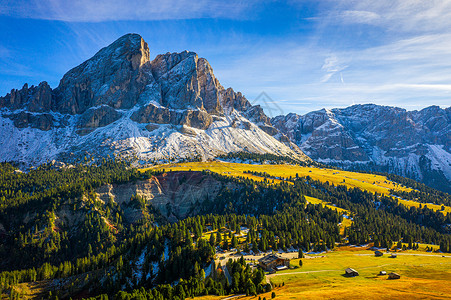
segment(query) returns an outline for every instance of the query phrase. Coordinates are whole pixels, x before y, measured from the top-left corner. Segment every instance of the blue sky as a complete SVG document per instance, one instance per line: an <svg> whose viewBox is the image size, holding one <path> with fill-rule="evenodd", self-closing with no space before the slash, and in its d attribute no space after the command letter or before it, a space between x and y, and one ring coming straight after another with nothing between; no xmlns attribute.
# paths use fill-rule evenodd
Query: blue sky
<svg viewBox="0 0 451 300"><path fill-rule="evenodd" d="M294 112L302 113L323 108L343 107L355 104L371 103L403 107L409 110L420 109L430 105L450 106L451 100L451 1L419 0L378 0L258 1L233 1L115 0L77 1L55 0L0 0L0 95L4 95L13 88L21 88L24 83L35 84L45 80L54 88L64 73L92 56L100 49L124 34L131 32L139 33L149 43L152 58L161 53L189 50L196 52L209 61L222 85L242 92L252 103L262 91L269 95L278 105L270 114Z"/></svg>

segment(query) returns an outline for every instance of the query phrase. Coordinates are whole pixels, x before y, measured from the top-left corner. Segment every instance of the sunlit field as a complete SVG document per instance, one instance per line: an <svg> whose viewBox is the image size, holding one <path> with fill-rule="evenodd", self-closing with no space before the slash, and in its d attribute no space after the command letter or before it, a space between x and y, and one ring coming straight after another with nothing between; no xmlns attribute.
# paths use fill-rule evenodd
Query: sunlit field
<svg viewBox="0 0 451 300"><path fill-rule="evenodd" d="M268 164L251 164L233 163L218 161L213 161L209 162L190 162L160 165L141 170L143 171L149 169L171 171L197 171L208 170L225 176L244 177L258 181L263 181L264 177L254 175L244 172L248 171L259 172L265 172L270 176L275 178L267 179L271 182L277 183L284 179L297 177L304 177L308 176L314 180L332 183L335 185L344 185L350 188L356 187L370 192L389 195L391 189L399 191L411 191L413 190L395 182L389 180L384 176L372 174L344 171L326 168L306 167L284 164L278 164L274 165ZM411 199L406 200L398 199L400 203L408 207L413 206L417 207L421 204ZM441 205L427 204L428 207L434 210L441 210ZM451 207L445 206L444 214L451 212Z"/></svg>
<svg viewBox="0 0 451 300"><path fill-rule="evenodd" d="M318 255L306 255L301 267L278 272L275 274L267 275L275 287L276 299L341 299L346 298L369 299L391 299L403 297L410 299L448 299L451 292L451 257L424 251L406 251L398 252L397 258L391 258L386 253L381 257L375 257L373 251L344 247L334 251ZM380 271L395 272L401 275L401 279L389 280L387 275L378 275ZM344 277L344 270L349 267L356 269L359 273L358 277ZM253 297L243 297L239 299L256 299L265 297L271 300L271 292ZM201 297L198 299L223 299L224 297ZM299 259L295 259L290 262L295 266L299 266Z"/></svg>

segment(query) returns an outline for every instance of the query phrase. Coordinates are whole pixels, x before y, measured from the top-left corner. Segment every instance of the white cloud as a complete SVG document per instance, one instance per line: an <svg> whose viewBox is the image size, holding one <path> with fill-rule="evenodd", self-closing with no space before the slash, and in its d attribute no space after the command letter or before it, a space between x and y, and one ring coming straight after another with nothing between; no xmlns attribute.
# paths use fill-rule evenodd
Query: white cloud
<svg viewBox="0 0 451 300"><path fill-rule="evenodd" d="M244 17L244 12L250 12L249 8L256 3L236 0L227 1L215 0L199 0L195 1L183 0L90 0L14 0L0 3L0 15L4 15L21 18L25 18L55 20L71 22L96 22L120 20L157 20L180 19L207 18L223 18L234 19Z"/></svg>

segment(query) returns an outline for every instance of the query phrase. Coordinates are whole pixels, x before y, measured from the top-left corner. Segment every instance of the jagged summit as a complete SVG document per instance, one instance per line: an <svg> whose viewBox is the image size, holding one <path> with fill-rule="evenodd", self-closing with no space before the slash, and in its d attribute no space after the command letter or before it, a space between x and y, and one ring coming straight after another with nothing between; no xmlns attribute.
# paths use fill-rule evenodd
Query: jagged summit
<svg viewBox="0 0 451 300"><path fill-rule="evenodd" d="M132 107L137 103L138 97L143 91L148 82L152 80L151 75L147 72L149 68L149 49L147 44L138 34L126 34L107 47L103 48L90 59L69 71L63 77L54 93L57 95L56 110L65 113L69 113L73 114L82 113L91 107L105 104L114 108L119 108L128 109Z"/></svg>
<svg viewBox="0 0 451 300"><path fill-rule="evenodd" d="M232 151L243 151L289 155L305 159L305 154L272 126L260 106L252 106L243 95L221 85L213 73L213 69L206 59L200 58L193 52L169 53L158 55L151 62L148 44L137 34L126 34L99 51L91 58L67 72L61 80L58 87L53 90L44 82L37 87L25 85L21 90L13 90L4 97L0 97L1 118L0 123L0 136L3 140L1 154L3 159L28 163L37 163L50 159L73 160L88 154L98 157L113 155L132 157L143 162L196 157L207 158Z"/></svg>

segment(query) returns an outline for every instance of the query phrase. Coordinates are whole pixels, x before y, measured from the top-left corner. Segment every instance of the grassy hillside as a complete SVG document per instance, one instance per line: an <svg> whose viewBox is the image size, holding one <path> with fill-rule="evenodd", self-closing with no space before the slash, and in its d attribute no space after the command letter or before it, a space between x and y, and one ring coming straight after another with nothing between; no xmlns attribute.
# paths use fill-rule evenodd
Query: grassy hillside
<svg viewBox="0 0 451 300"><path fill-rule="evenodd" d="M315 180L332 183L335 185L344 185L350 188L356 187L366 191L385 195L389 195L391 190L403 192L410 192L412 189L390 180L384 176L373 174L345 171L333 169L292 165L286 164L250 164L234 163L219 161L213 161L209 162L191 162L160 165L142 170L142 171L150 169L154 170L177 171L199 171L208 170L225 176L244 177L258 181L263 181L264 177L247 173L249 171L261 173L265 173L272 178L269 181L277 183L284 179L299 177L309 177ZM420 204L413 199L398 199L398 202L408 207L419 207ZM442 210L442 206L434 204L427 204L430 209L437 210ZM451 206L446 206L442 213L445 214L451 211Z"/></svg>
<svg viewBox="0 0 451 300"><path fill-rule="evenodd" d="M351 172L332 169L282 164L272 165L264 165L233 163L218 161L210 162L194 162L160 165L153 168L177 171L185 171L190 170L195 171L208 170L225 175L234 176L243 176L258 180L263 179L253 175L244 173L245 171L264 172L268 173L272 177L286 178L293 177L303 177L310 176L312 179L330 183L346 185L348 187L357 187L369 191L388 195L390 189L405 191L411 190L387 179L386 177L372 174Z"/></svg>

